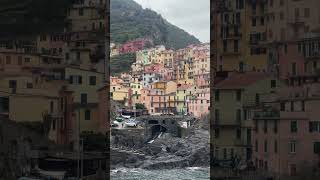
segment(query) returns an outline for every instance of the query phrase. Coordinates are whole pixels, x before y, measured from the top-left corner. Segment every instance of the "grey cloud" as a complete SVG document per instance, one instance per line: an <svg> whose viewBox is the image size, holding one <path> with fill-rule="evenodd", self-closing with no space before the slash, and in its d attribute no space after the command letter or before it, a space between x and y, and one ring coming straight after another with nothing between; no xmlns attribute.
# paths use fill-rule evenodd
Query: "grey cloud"
<svg viewBox="0 0 320 180"><path fill-rule="evenodd" d="M138 3L144 8L149 8L156 11L160 14L171 23L183 29L198 38L203 42L209 42L210 36L210 0L134 0Z"/></svg>

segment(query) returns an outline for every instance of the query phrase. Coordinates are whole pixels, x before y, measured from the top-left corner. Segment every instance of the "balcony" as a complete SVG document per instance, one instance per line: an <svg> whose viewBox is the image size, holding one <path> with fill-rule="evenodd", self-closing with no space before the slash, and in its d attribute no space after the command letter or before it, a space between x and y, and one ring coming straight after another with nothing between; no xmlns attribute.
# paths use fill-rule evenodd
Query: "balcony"
<svg viewBox="0 0 320 180"><path fill-rule="evenodd" d="M251 147L252 146L251 142L243 139L238 139L234 141L234 145L242 147Z"/></svg>
<svg viewBox="0 0 320 180"><path fill-rule="evenodd" d="M307 119L309 117L307 112L291 112L281 111L280 114L281 119Z"/></svg>
<svg viewBox="0 0 320 180"><path fill-rule="evenodd" d="M231 51L227 52L229 51L226 51L221 53L223 54L221 55L226 56L240 56L241 54L238 50L238 52Z"/></svg>
<svg viewBox="0 0 320 180"><path fill-rule="evenodd" d="M224 120L222 123L222 120L214 120L212 124L214 127L228 127L232 128L237 127L241 127L241 122L236 121L234 120L232 121L230 120L226 122Z"/></svg>
<svg viewBox="0 0 320 180"><path fill-rule="evenodd" d="M254 112L254 116L253 119L279 119L280 117L280 112L276 110L261 110L263 111L258 111Z"/></svg>
<svg viewBox="0 0 320 180"><path fill-rule="evenodd" d="M305 22L301 19L303 18L297 17L294 18L289 20L288 24L294 26L295 27L300 26L304 26Z"/></svg>
<svg viewBox="0 0 320 180"><path fill-rule="evenodd" d="M230 35L231 34L223 36L223 40L240 40L242 38L242 34L232 34Z"/></svg>

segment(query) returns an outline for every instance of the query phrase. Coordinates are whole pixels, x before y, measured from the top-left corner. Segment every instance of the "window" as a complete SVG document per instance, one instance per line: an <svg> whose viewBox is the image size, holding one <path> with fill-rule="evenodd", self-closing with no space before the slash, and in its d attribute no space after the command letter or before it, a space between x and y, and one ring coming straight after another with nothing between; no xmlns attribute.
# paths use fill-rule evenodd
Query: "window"
<svg viewBox="0 0 320 180"><path fill-rule="evenodd" d="M268 162L266 160L264 163L264 167L267 172L268 169Z"/></svg>
<svg viewBox="0 0 320 180"><path fill-rule="evenodd" d="M298 129L297 125L297 121L291 121L291 131L292 133L296 133L297 131L297 127Z"/></svg>
<svg viewBox="0 0 320 180"><path fill-rule="evenodd" d="M290 175L292 176L296 176L297 174L296 170L297 171L296 169L296 165L295 164L291 164L290 167Z"/></svg>
<svg viewBox="0 0 320 180"><path fill-rule="evenodd" d="M217 101L218 102L220 98L220 92L221 91L217 90L215 92L215 101Z"/></svg>
<svg viewBox="0 0 320 180"><path fill-rule="evenodd" d="M278 121L276 120L274 120L274 126L273 130L275 134L278 132Z"/></svg>
<svg viewBox="0 0 320 180"><path fill-rule="evenodd" d="M320 142L314 142L314 153L320 155Z"/></svg>
<svg viewBox="0 0 320 180"><path fill-rule="evenodd" d="M258 148L258 141L256 139L255 144L255 150L257 153L259 149Z"/></svg>
<svg viewBox="0 0 320 180"><path fill-rule="evenodd" d="M258 122L260 121L255 120L254 123L254 129L257 134L259 131L259 123Z"/></svg>
<svg viewBox="0 0 320 180"><path fill-rule="evenodd" d="M17 86L17 81L15 80L9 80L9 88L16 88Z"/></svg>
<svg viewBox="0 0 320 180"><path fill-rule="evenodd" d="M31 83L27 83L27 88L33 88L33 84Z"/></svg>
<svg viewBox="0 0 320 180"><path fill-rule="evenodd" d="M50 113L53 113L54 103L52 100L50 103Z"/></svg>
<svg viewBox="0 0 320 180"><path fill-rule="evenodd" d="M241 110L239 109L237 109L236 114L236 118L238 123L242 122L241 121Z"/></svg>
<svg viewBox="0 0 320 180"><path fill-rule="evenodd" d="M252 26L255 27L256 25L256 18L252 18Z"/></svg>
<svg viewBox="0 0 320 180"><path fill-rule="evenodd" d="M304 14L305 18L309 18L310 16L310 9L309 8L305 8L304 10Z"/></svg>
<svg viewBox="0 0 320 180"><path fill-rule="evenodd" d="M291 112L295 111L294 110L294 102L292 101L290 102L291 108Z"/></svg>
<svg viewBox="0 0 320 180"><path fill-rule="evenodd" d="M236 93L236 99L237 101L241 101L241 90L237 90Z"/></svg>
<svg viewBox="0 0 320 180"><path fill-rule="evenodd" d="M239 0L239 9L243 9L244 7L244 0Z"/></svg>
<svg viewBox="0 0 320 180"><path fill-rule="evenodd" d="M264 17L261 17L260 20L260 24L263 25L264 25L265 19L264 21Z"/></svg>
<svg viewBox="0 0 320 180"><path fill-rule="evenodd" d="M268 151L268 141L266 139L264 142L264 152L267 153Z"/></svg>
<svg viewBox="0 0 320 180"><path fill-rule="evenodd" d="M225 147L223 150L223 159L227 159L227 149Z"/></svg>
<svg viewBox="0 0 320 180"><path fill-rule="evenodd" d="M84 12L82 8L80 9L79 10L79 16L83 16Z"/></svg>
<svg viewBox="0 0 320 180"><path fill-rule="evenodd" d="M76 57L78 61L79 59L80 61L80 55L81 57L80 52L77 52L76 56L78 57Z"/></svg>
<svg viewBox="0 0 320 180"><path fill-rule="evenodd" d="M289 147L290 153L296 153L296 141L290 141L289 143Z"/></svg>
<svg viewBox="0 0 320 180"><path fill-rule="evenodd" d="M90 85L96 85L96 76L91 76L89 77L90 81Z"/></svg>
<svg viewBox="0 0 320 180"><path fill-rule="evenodd" d="M275 88L276 86L276 80L271 80L271 88Z"/></svg>
<svg viewBox="0 0 320 180"><path fill-rule="evenodd" d="M239 41L238 40L234 40L234 52L238 52L239 48Z"/></svg>
<svg viewBox="0 0 320 180"><path fill-rule="evenodd" d="M267 124L268 126L268 121L266 120L264 120L264 133L267 133L268 128Z"/></svg>
<svg viewBox="0 0 320 180"><path fill-rule="evenodd" d="M230 157L233 158L234 158L234 149L232 147L230 150Z"/></svg>
<svg viewBox="0 0 320 180"><path fill-rule="evenodd" d="M274 153L277 153L278 151L278 143L276 139L274 142Z"/></svg>
<svg viewBox="0 0 320 180"><path fill-rule="evenodd" d="M284 53L287 54L287 44L285 44L284 47Z"/></svg>
<svg viewBox="0 0 320 180"><path fill-rule="evenodd" d="M295 8L295 18L299 18L300 14L299 16L299 8Z"/></svg>
<svg viewBox="0 0 320 180"><path fill-rule="evenodd" d="M244 64L245 63L241 62L239 64L239 71L242 72L244 71Z"/></svg>
<svg viewBox="0 0 320 180"><path fill-rule="evenodd" d="M243 116L244 120L247 120L248 118L247 110L245 108L243 111Z"/></svg>
<svg viewBox="0 0 320 180"><path fill-rule="evenodd" d="M69 77L69 83L72 84L73 84L73 76L71 74Z"/></svg>
<svg viewBox="0 0 320 180"><path fill-rule="evenodd" d="M241 129L237 129L236 132L236 137L237 139L241 139Z"/></svg>
<svg viewBox="0 0 320 180"><path fill-rule="evenodd" d="M320 132L320 121L310 121L309 124L309 132Z"/></svg>
<svg viewBox="0 0 320 180"><path fill-rule="evenodd" d="M223 52L227 52L227 46L228 48L227 42L225 39L223 42Z"/></svg>
<svg viewBox="0 0 320 180"><path fill-rule="evenodd" d="M284 4L284 0L280 0L280 6L283 6Z"/></svg>
<svg viewBox="0 0 320 180"><path fill-rule="evenodd" d="M90 120L91 118L91 111L90 110L86 110L85 113L85 120Z"/></svg>
<svg viewBox="0 0 320 180"><path fill-rule="evenodd" d="M0 112L8 112L9 110L9 98L7 97L0 97Z"/></svg>
<svg viewBox="0 0 320 180"><path fill-rule="evenodd" d="M305 102L303 101L301 101L301 110L304 111L305 111Z"/></svg>
<svg viewBox="0 0 320 180"><path fill-rule="evenodd" d="M216 124L219 124L220 117L219 110L220 109L216 109L215 112L215 118Z"/></svg>
<svg viewBox="0 0 320 180"><path fill-rule="evenodd" d="M22 65L22 56L18 56L18 65Z"/></svg>
<svg viewBox="0 0 320 180"><path fill-rule="evenodd" d="M256 93L255 100L256 104L258 105L260 102L260 97L258 93Z"/></svg>
<svg viewBox="0 0 320 180"><path fill-rule="evenodd" d="M29 63L30 62L30 58L25 58L25 63Z"/></svg>
<svg viewBox="0 0 320 180"><path fill-rule="evenodd" d="M87 94L83 93L82 95L81 93L81 104L87 104Z"/></svg>
<svg viewBox="0 0 320 180"><path fill-rule="evenodd" d="M6 64L11 64L11 56L6 56Z"/></svg>
<svg viewBox="0 0 320 180"><path fill-rule="evenodd" d="M284 13L282 12L280 12L280 20L284 20Z"/></svg>
<svg viewBox="0 0 320 180"><path fill-rule="evenodd" d="M214 133L215 131L215 138L219 138L220 134L220 129L216 128L218 129L215 129Z"/></svg>
<svg viewBox="0 0 320 180"><path fill-rule="evenodd" d="M77 76L78 78L78 84L82 84L82 76Z"/></svg>
<svg viewBox="0 0 320 180"><path fill-rule="evenodd" d="M55 130L56 128L56 120L54 118L52 121L52 130Z"/></svg>
<svg viewBox="0 0 320 180"><path fill-rule="evenodd" d="M66 60L69 60L70 56L69 57L69 53L65 53L65 56Z"/></svg>

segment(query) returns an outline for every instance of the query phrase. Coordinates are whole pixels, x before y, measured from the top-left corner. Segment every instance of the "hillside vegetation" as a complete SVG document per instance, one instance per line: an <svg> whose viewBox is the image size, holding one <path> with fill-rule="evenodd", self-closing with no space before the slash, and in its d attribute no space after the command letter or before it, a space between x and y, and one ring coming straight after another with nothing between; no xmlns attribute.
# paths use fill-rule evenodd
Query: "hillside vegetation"
<svg viewBox="0 0 320 180"><path fill-rule="evenodd" d="M135 61L136 56L135 53L128 53L130 54L126 54L115 56L111 58L110 59L110 67L111 75L117 75L124 72L129 72L131 68L131 66Z"/></svg>
<svg viewBox="0 0 320 180"><path fill-rule="evenodd" d="M112 42L121 43L138 38L146 37L152 39L156 45L163 44L167 47L175 49L183 48L190 44L201 43L198 39L179 28L173 25L167 21L160 15L153 11L149 9L144 9L138 4L132 0L111 0L111 15L110 19L111 23L110 25L111 39Z"/></svg>

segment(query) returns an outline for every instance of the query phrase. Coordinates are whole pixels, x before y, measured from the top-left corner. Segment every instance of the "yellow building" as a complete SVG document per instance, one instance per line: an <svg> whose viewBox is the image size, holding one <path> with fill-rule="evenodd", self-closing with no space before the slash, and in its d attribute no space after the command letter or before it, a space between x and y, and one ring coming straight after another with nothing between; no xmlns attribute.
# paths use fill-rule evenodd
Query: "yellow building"
<svg viewBox="0 0 320 180"><path fill-rule="evenodd" d="M251 140L252 130L252 121L249 120L251 115L250 113L250 108L259 104L261 100L268 96L271 91L275 91L280 85L279 81L271 77L264 73L252 72L247 72L245 73L234 73L224 80L221 81L215 85L213 102L213 115L211 119L214 130L214 136L212 137L212 141L215 159L220 160L229 160L236 156L244 160L250 160L252 152L252 144Z"/></svg>
<svg viewBox="0 0 320 180"><path fill-rule="evenodd" d="M176 92L177 88L177 83L173 81L158 81L160 82L156 82L151 85L151 89L158 89L162 91L163 91L164 94L169 94L175 92Z"/></svg>
<svg viewBox="0 0 320 180"><path fill-rule="evenodd" d="M65 114L67 111L63 107L67 106L65 97L61 94L64 90L61 88L67 84L64 81L54 80L49 81L44 77L39 74L35 74L30 72L22 72L18 74L11 72L0 72L0 114L6 116L11 120L20 123L41 123L45 124L48 123L48 135L49 139L58 143L66 143L68 140L67 134L62 135L61 130L67 129L66 125L71 119Z"/></svg>
<svg viewBox="0 0 320 180"><path fill-rule="evenodd" d="M104 74L99 72L91 71L86 70L75 67L69 67L65 68L65 77L69 82L68 89L74 92L74 100L76 116L76 120L80 120L80 127L81 131L91 131L96 132L99 130L98 109L98 95L97 90L102 87L104 78Z"/></svg>
<svg viewBox="0 0 320 180"><path fill-rule="evenodd" d="M214 45L213 47L216 51L214 58L215 64L217 71L247 71L258 70L262 71L267 69L266 49L264 48L263 42L266 36L266 29L267 21L265 9L268 5L260 6L260 3L264 3L268 1L249 2L241 1L226 0L224 1L216 1L213 5L215 10L213 18L214 20L213 28L215 29L214 34ZM263 40L255 45L253 42ZM253 6L255 2L256 6ZM252 9L256 7L255 10Z"/></svg>
<svg viewBox="0 0 320 180"><path fill-rule="evenodd" d="M119 85L111 85L110 88L110 98L115 101L122 101L122 102L126 100L128 97L128 93L129 89L130 88Z"/></svg>
<svg viewBox="0 0 320 180"><path fill-rule="evenodd" d="M100 13L100 11L106 8L106 4L105 0L100 1L84 0L85 1L80 1L77 3L73 3L72 7L69 9L68 14L68 19L71 20L71 25L70 30L75 32L84 31L104 31L105 27L105 22L104 13Z"/></svg>

